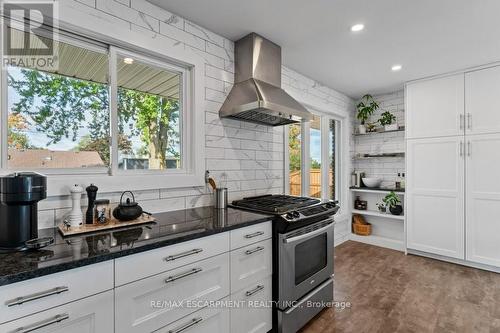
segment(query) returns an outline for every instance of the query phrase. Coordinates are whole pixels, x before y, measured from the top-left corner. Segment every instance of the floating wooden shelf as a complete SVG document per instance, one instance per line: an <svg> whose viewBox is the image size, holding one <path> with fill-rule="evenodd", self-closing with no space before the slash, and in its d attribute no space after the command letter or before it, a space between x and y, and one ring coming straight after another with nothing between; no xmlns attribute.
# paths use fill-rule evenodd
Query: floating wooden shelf
<svg viewBox="0 0 500 333"><path fill-rule="evenodd" d="M371 154L366 153L360 154L356 154L354 157L354 159L365 159L384 158L403 158L405 157L405 153L403 152L397 152L393 153L389 153Z"/></svg>
<svg viewBox="0 0 500 333"><path fill-rule="evenodd" d="M382 213L377 211L365 210L359 210L353 209L352 212L353 214L357 214L361 215L378 217L383 218L399 220L404 221L405 218L404 215L393 215L389 213Z"/></svg>

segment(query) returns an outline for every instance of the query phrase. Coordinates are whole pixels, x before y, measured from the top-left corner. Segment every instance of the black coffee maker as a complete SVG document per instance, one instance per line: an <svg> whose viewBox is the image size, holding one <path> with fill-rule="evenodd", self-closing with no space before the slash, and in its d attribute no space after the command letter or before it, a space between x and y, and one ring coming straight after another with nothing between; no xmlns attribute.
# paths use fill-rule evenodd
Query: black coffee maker
<svg viewBox="0 0 500 333"><path fill-rule="evenodd" d="M37 244L38 232L38 215L37 202L46 198L46 177L40 174L32 172L19 172L0 177L0 252L7 252L23 250L30 248L30 244Z"/></svg>

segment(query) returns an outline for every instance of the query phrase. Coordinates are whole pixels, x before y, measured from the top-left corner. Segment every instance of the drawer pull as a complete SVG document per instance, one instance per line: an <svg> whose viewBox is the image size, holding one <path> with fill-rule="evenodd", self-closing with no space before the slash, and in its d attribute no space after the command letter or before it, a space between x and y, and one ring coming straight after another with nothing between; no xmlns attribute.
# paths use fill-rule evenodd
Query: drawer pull
<svg viewBox="0 0 500 333"><path fill-rule="evenodd" d="M173 261L177 259L178 259L192 255L197 254L203 251L203 249L194 249L189 251L188 251L173 255L171 255L167 256L164 260L168 262L169 261Z"/></svg>
<svg viewBox="0 0 500 333"><path fill-rule="evenodd" d="M5 305L9 307L17 305L21 305L24 303L36 300L53 295L54 295L69 291L69 288L66 286L59 286L61 287L56 287L52 289L45 291L32 294L31 295L18 297L14 299L6 301Z"/></svg>
<svg viewBox="0 0 500 333"><path fill-rule="evenodd" d="M67 313L62 313L64 314L59 314L51 318L37 322L28 326L20 327L10 332L13 333L26 333L30 332L49 326L53 324L58 323L69 318L69 314Z"/></svg>
<svg viewBox="0 0 500 333"><path fill-rule="evenodd" d="M258 246L257 248L250 250L246 250L245 253L246 255L250 255L257 252L264 250L264 247Z"/></svg>
<svg viewBox="0 0 500 333"><path fill-rule="evenodd" d="M192 269L183 273L181 273L177 275L171 276L166 279L165 278L165 283L169 283L185 277L201 272L203 270L200 268L196 268Z"/></svg>
<svg viewBox="0 0 500 333"><path fill-rule="evenodd" d="M262 285L258 285L257 287L249 291L246 291L245 295L248 297L249 297L255 294L264 289L264 286Z"/></svg>
<svg viewBox="0 0 500 333"><path fill-rule="evenodd" d="M264 232L263 231L259 231L251 234L248 234L244 236L245 238L249 239L263 235L264 235Z"/></svg>
<svg viewBox="0 0 500 333"><path fill-rule="evenodd" d="M167 331L170 333L179 333L184 331L199 323L204 319L200 317L198 318L194 318L190 321L174 329Z"/></svg>

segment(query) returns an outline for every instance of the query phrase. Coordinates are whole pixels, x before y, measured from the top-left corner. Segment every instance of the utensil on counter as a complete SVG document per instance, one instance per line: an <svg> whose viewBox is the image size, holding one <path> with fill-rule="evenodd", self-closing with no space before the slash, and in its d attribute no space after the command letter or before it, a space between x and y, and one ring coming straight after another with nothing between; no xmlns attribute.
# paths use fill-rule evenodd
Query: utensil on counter
<svg viewBox="0 0 500 333"><path fill-rule="evenodd" d="M83 190L83 189L80 185L76 184L72 186L70 190L72 202L72 209L69 214L68 219L68 220L71 225L72 226L76 227L82 225L83 221L83 214L81 208L81 197Z"/></svg>
<svg viewBox="0 0 500 333"><path fill-rule="evenodd" d="M215 191L217 188L215 180L211 177L208 180L208 181L213 190Z"/></svg>
<svg viewBox="0 0 500 333"><path fill-rule="evenodd" d="M95 184L90 184L86 189L88 200L88 204L86 214L86 224L93 224L95 219L94 216L94 206L97 194L98 188Z"/></svg>
<svg viewBox="0 0 500 333"><path fill-rule="evenodd" d="M226 188L216 188L215 193L215 208L220 209L226 209L228 204L228 189Z"/></svg>
<svg viewBox="0 0 500 333"><path fill-rule="evenodd" d="M133 220L141 216L143 212L142 208L138 204L135 200L134 194L130 191L124 191L121 195L119 204L113 211L113 215L117 220L122 221L128 221ZM133 199L127 198L124 203L123 198L126 193L130 194Z"/></svg>

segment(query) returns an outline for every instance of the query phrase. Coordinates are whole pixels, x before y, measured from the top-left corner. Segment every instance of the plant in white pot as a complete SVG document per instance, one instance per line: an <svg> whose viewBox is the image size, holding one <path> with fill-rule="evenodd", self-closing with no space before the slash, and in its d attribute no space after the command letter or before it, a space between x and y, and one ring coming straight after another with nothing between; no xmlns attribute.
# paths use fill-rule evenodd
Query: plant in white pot
<svg viewBox="0 0 500 333"><path fill-rule="evenodd" d="M398 125L399 124L395 123L396 119L395 115L388 111L386 111L381 114L381 116L378 121L384 128L385 131L393 131L398 129Z"/></svg>
<svg viewBox="0 0 500 333"><path fill-rule="evenodd" d="M367 94L361 98L360 102L356 105L357 111L357 118L361 123L359 126L359 134L366 134L366 128L365 123L374 112L379 108L379 104L375 101L371 95Z"/></svg>

